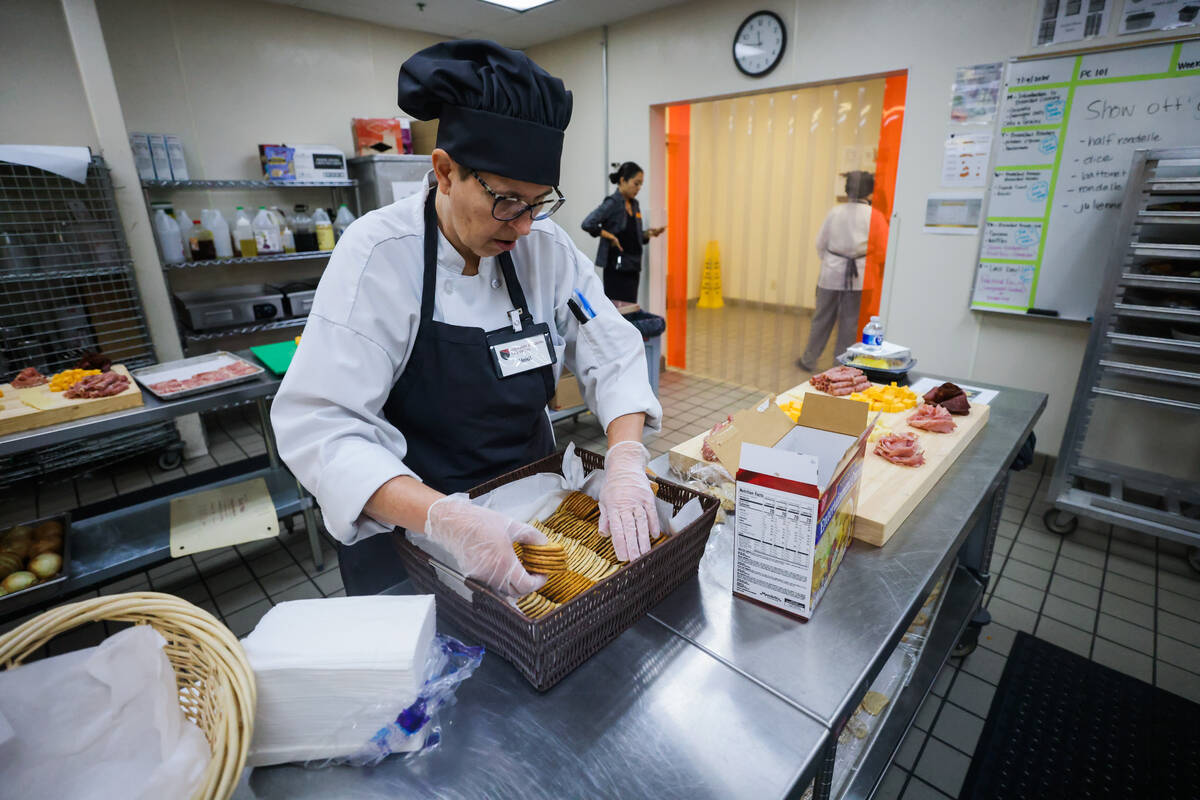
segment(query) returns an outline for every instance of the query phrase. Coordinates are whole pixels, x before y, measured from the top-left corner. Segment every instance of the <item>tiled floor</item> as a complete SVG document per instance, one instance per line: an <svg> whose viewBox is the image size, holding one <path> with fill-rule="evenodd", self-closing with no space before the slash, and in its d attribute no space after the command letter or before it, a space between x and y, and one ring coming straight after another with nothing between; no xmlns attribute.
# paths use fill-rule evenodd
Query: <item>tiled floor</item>
<svg viewBox="0 0 1200 800"><path fill-rule="evenodd" d="M800 309L765 309L752 305L728 305L720 309L689 308L687 320L686 369L691 374L772 391L782 391L805 381L811 375L795 364L806 346L811 322L811 311ZM831 335L818 366L823 369L834 365L833 337ZM743 345L752 341L755 345L749 349Z"/></svg>
<svg viewBox="0 0 1200 800"><path fill-rule="evenodd" d="M1065 538L1046 531L1042 523L1050 464L1041 459L1039 465L1011 477L991 567L992 574L986 599L994 622L983 630L977 650L965 659L948 662L902 743L876 798L957 798L1017 630L1023 630L1093 660L1200 703L1200 577L1186 564L1186 548L1137 533L1081 520L1079 530Z"/></svg>

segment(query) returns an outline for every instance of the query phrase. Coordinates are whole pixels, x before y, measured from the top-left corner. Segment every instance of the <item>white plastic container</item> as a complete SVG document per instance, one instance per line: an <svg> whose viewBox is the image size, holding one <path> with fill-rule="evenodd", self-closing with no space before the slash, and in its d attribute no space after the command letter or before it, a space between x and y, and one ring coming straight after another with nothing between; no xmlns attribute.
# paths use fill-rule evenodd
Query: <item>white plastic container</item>
<svg viewBox="0 0 1200 800"><path fill-rule="evenodd" d="M193 224L193 218L184 208L176 207L174 210L174 218L180 230L180 237L185 257L190 261L190 251L189 232Z"/></svg>
<svg viewBox="0 0 1200 800"><path fill-rule="evenodd" d="M249 216L243 207L239 206L235 208L233 235L234 252L241 257L257 257L257 250L252 223Z"/></svg>
<svg viewBox="0 0 1200 800"><path fill-rule="evenodd" d="M284 252L279 227L274 215L267 210L265 206L260 206L252 224L257 251L258 255L278 254Z"/></svg>
<svg viewBox="0 0 1200 800"><path fill-rule="evenodd" d="M334 226L335 239L339 241L346 229L355 221L355 217L346 204L342 204L339 209L333 224Z"/></svg>
<svg viewBox="0 0 1200 800"><path fill-rule="evenodd" d="M318 251L328 251L334 249L335 237L332 222L324 209L318 207L313 214L313 220L317 237L317 247Z"/></svg>
<svg viewBox="0 0 1200 800"><path fill-rule="evenodd" d="M178 223L163 210L156 210L154 222L156 234L160 250L164 263L169 264L182 263L186 260L182 243L182 239Z"/></svg>
<svg viewBox="0 0 1200 800"><path fill-rule="evenodd" d="M233 256L232 242L229 227L222 213L217 209L203 209L201 213L201 219L205 227L209 229L213 234L217 258L229 258Z"/></svg>

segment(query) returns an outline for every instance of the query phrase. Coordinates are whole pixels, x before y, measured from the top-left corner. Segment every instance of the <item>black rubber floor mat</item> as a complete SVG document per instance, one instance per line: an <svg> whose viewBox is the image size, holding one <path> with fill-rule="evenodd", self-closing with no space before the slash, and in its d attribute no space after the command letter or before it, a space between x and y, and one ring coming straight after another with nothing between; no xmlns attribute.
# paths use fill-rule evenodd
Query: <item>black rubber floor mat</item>
<svg viewBox="0 0 1200 800"><path fill-rule="evenodd" d="M1188 800L1200 799L1200 705L1091 661L1025 633L1018 633L996 692L960 797L966 800L1053 798L1146 798Z"/></svg>

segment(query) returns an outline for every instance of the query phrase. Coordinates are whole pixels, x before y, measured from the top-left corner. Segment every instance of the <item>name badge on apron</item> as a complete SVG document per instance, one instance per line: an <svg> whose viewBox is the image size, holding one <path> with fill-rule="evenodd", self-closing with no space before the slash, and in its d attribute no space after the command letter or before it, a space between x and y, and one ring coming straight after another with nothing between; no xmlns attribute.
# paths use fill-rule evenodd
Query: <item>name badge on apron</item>
<svg viewBox="0 0 1200 800"><path fill-rule="evenodd" d="M514 331L509 327L488 334L486 340L497 376L504 378L556 364L556 358L549 330L547 323L525 324L520 331Z"/></svg>

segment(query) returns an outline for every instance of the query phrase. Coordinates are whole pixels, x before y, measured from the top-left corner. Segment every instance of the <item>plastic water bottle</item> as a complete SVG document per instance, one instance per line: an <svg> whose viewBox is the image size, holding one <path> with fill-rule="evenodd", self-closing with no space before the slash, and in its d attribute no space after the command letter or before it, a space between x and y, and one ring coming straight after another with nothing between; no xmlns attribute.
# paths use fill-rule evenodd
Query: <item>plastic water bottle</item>
<svg viewBox="0 0 1200 800"><path fill-rule="evenodd" d="M171 264L181 263L186 260L178 223L162 209L158 209L155 214L155 228L164 263Z"/></svg>
<svg viewBox="0 0 1200 800"><path fill-rule="evenodd" d="M205 227L211 231L214 239L216 255L217 258L227 258L232 257L233 253L229 227L222 213L217 209L203 209L201 213L201 219Z"/></svg>
<svg viewBox="0 0 1200 800"><path fill-rule="evenodd" d="M256 257L258 252L251 220L242 206L238 206L235 213L234 228L234 237L235 248L239 256L249 258Z"/></svg>
<svg viewBox="0 0 1200 800"><path fill-rule="evenodd" d="M345 231L356 218L345 203L341 205L334 221L334 226L335 238L339 241Z"/></svg>
<svg viewBox="0 0 1200 800"><path fill-rule="evenodd" d="M880 316L872 316L869 323L864 327L862 335L862 342L865 348L872 352L880 352L884 339L884 325Z"/></svg>
<svg viewBox="0 0 1200 800"><path fill-rule="evenodd" d="M318 207L313 214L313 220L317 238L317 247L318 251L329 251L334 248L335 238L332 224L330 218L323 208Z"/></svg>
<svg viewBox="0 0 1200 800"><path fill-rule="evenodd" d="M265 206L261 206L253 221L254 237L258 255L283 253L283 248L278 223L268 211Z"/></svg>

